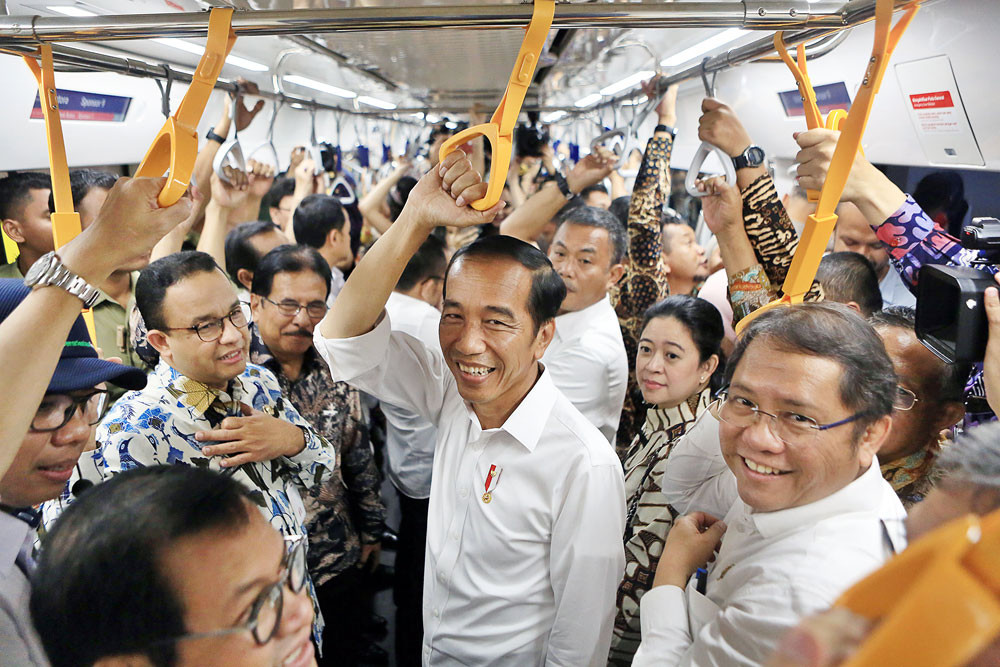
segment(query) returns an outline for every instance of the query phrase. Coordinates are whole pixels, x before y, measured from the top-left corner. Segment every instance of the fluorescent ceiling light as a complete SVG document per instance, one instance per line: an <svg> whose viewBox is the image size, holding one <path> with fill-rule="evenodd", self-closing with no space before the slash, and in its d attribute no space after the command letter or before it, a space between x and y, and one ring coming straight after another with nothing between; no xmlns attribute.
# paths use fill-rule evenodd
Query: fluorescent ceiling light
<svg viewBox="0 0 1000 667"><path fill-rule="evenodd" d="M580 99L575 102L575 106L581 108L590 106L595 103L600 101L602 99L602 95L599 93L594 93L584 97Z"/></svg>
<svg viewBox="0 0 1000 667"><path fill-rule="evenodd" d="M56 5L46 7L51 11L56 12L63 15L73 17L93 17L99 15L94 12L75 5Z"/></svg>
<svg viewBox="0 0 1000 667"><path fill-rule="evenodd" d="M562 110L558 110L547 114L541 118L543 123L554 123L567 116L567 112Z"/></svg>
<svg viewBox="0 0 1000 667"><path fill-rule="evenodd" d="M349 99L353 99L357 97L356 93L329 84L305 77L294 75L285 75L281 78L291 83L310 88L333 95Z"/></svg>
<svg viewBox="0 0 1000 667"><path fill-rule="evenodd" d="M398 105L369 96L361 96L357 98L360 103L379 108L387 110L393 110L397 108Z"/></svg>
<svg viewBox="0 0 1000 667"><path fill-rule="evenodd" d="M448 121L444 124L447 129L451 129L453 130L458 128L458 123L454 121Z"/></svg>
<svg viewBox="0 0 1000 667"><path fill-rule="evenodd" d="M638 84L648 79L652 78L655 72L646 70L638 72L616 83L610 85L600 90L600 94L604 96L610 96L633 87Z"/></svg>
<svg viewBox="0 0 1000 667"><path fill-rule="evenodd" d="M751 31L737 28L733 28L721 32L691 47L669 57L661 61L660 65L666 67L674 67L685 63L750 33Z"/></svg>
<svg viewBox="0 0 1000 667"><path fill-rule="evenodd" d="M181 39L171 38L154 38L150 41L198 56L202 56L204 52L204 47ZM265 72L269 70L268 66L230 54L226 60L227 64L246 69L250 71Z"/></svg>

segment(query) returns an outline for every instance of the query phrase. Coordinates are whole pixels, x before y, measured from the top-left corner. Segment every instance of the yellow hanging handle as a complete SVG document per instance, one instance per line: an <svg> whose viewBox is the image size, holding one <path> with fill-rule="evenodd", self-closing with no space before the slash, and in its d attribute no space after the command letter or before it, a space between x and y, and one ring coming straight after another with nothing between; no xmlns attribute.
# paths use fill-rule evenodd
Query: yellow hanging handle
<svg viewBox="0 0 1000 667"><path fill-rule="evenodd" d="M485 197L472 203L472 207L483 212L499 202L505 185L513 147L513 132L554 17L555 0L535 0L532 17L504 94L495 112L488 123L471 127L449 138L440 148L439 159L443 161L445 157L461 145L478 136L485 136L492 146L492 159L488 189Z"/></svg>
<svg viewBox="0 0 1000 667"><path fill-rule="evenodd" d="M1000 510L985 517L969 516L952 521L912 544L880 569L849 589L835 604L878 624L857 652L844 664L848 667L872 667L888 665L933 665L937 667L955 667L966 664L992 642L1000 632Z"/></svg>
<svg viewBox="0 0 1000 667"><path fill-rule="evenodd" d="M54 246L57 250L74 238L82 231L80 216L74 211L68 166L60 117L57 91L54 78L54 67L51 44L40 44L39 49L41 65L31 56L26 55L22 56L37 81L40 103L43 113L46 129L54 209L51 213ZM97 346L96 332L92 311L85 308L82 312L92 343Z"/></svg>
<svg viewBox="0 0 1000 667"><path fill-rule="evenodd" d="M205 50L182 101L174 115L168 118L153 141L135 175L139 177L159 177L168 171L168 180L158 198L159 206L166 207L172 205L183 196L189 185L198 151L197 127L225 61L236 39L231 27L233 9L227 8L211 9L208 34Z"/></svg>
<svg viewBox="0 0 1000 667"><path fill-rule="evenodd" d="M817 209L808 219L782 288L782 297L753 312L738 323L735 330L739 333L756 316L768 309L802 302L804 296L811 287L827 244L837 221L836 208L845 187L855 156L858 152L876 94L880 86L893 51L918 9L917 4L911 4L895 27L891 27L895 0L877 0L875 16L875 34L873 50L859 90L846 118L835 115L834 120L841 132L825 182L818 198ZM820 115L811 86L806 75L799 81L807 115L807 122L819 122ZM782 47L779 51L790 64L791 59ZM804 51L799 61L805 65ZM776 36L775 45L784 43ZM792 64L793 73L799 69Z"/></svg>

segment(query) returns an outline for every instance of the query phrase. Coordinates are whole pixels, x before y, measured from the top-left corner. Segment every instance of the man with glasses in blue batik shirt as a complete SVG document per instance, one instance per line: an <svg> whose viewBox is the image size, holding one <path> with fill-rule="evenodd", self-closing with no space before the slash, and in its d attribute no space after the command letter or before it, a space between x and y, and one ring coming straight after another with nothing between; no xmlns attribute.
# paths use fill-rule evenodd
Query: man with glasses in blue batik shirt
<svg viewBox="0 0 1000 667"><path fill-rule="evenodd" d="M148 342L161 357L144 390L123 395L101 423L96 434L100 447L80 464L83 471L97 471L98 481L126 469L157 464L182 464L221 470L243 484L267 520L285 535L305 535L305 509L297 487L318 485L337 469L337 451L310 426L281 392L278 381L268 370L248 363L250 336L247 313L227 277L207 253L188 251L161 258L142 271L136 286L136 303L146 325ZM76 482L76 474L67 488L72 489Z"/></svg>
<svg viewBox="0 0 1000 667"><path fill-rule="evenodd" d="M845 589L882 565L889 556L905 546L902 523L906 514L891 485L882 478L876 454L889 434L898 380L877 332L846 306L820 303L791 306L762 313L742 332L727 368L727 389L672 450L664 481L664 494L682 517L676 520L665 544L651 590L641 600L642 642L633 663L637 667L652 665L764 664L783 635L806 616L828 608Z"/></svg>

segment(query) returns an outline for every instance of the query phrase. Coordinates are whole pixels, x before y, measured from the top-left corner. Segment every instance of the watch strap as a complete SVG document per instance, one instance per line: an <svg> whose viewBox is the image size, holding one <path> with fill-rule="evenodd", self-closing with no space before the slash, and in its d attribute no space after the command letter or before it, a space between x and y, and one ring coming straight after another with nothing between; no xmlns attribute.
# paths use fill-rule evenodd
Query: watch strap
<svg viewBox="0 0 1000 667"><path fill-rule="evenodd" d="M561 173L556 173L553 178L557 185L560 191L567 200L571 200L576 195L571 190L565 177Z"/></svg>
<svg viewBox="0 0 1000 667"><path fill-rule="evenodd" d="M50 252L42 256L36 263L46 262L47 266L41 271L40 275L36 275L36 271L30 269L24 281L28 287L36 287L51 286L60 287L83 301L85 309L91 309L100 297L100 291L67 268L55 252Z"/></svg>
<svg viewBox="0 0 1000 667"><path fill-rule="evenodd" d="M663 124L657 124L654 129L654 133L665 132L663 133L668 133L673 137L675 137L677 132L676 128L674 127Z"/></svg>
<svg viewBox="0 0 1000 667"><path fill-rule="evenodd" d="M213 141L220 144L224 144L227 140L225 138L215 133L215 128L211 127L207 132L205 136L209 141Z"/></svg>
<svg viewBox="0 0 1000 667"><path fill-rule="evenodd" d="M756 149L763 153L763 150L758 146L751 144L739 155L731 159L736 170L752 167L762 166L763 160L757 164L751 164L749 156L751 150Z"/></svg>

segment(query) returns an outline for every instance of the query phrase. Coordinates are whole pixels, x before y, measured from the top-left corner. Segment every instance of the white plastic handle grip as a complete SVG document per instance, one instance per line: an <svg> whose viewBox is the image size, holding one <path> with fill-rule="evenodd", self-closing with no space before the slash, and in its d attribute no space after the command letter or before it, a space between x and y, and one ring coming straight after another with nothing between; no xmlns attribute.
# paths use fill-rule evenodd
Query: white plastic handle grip
<svg viewBox="0 0 1000 667"><path fill-rule="evenodd" d="M685 180L686 191L693 197L704 197L707 193L698 191L695 184L703 164L709 155L714 151L722 164L726 181L730 186L734 186L736 182L735 167L731 157L720 148L707 142L703 142L700 146L688 171Z"/></svg>
<svg viewBox="0 0 1000 667"><path fill-rule="evenodd" d="M213 168L216 174L223 182L231 184L230 180L226 174L223 168L227 163L234 168L246 172L246 165L241 146L238 139L234 137L221 146L216 155L213 161Z"/></svg>

